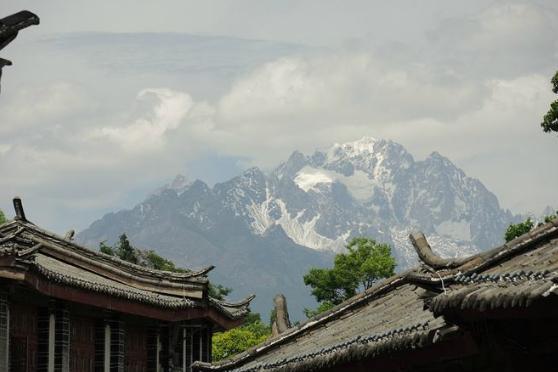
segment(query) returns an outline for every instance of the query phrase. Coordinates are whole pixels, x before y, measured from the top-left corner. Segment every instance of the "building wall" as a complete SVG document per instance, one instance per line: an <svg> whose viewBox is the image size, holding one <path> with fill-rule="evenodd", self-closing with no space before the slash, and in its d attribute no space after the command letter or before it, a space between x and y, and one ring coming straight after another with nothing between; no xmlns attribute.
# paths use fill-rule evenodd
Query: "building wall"
<svg viewBox="0 0 558 372"><path fill-rule="evenodd" d="M0 329L4 324L7 340L0 342L0 348L4 350L5 354L0 350L0 372L161 372L190 371L182 354L177 363L173 363L175 368L170 371L168 350L172 348L178 350L192 350L187 359L210 361L209 346L211 339L211 324L198 320L195 324L185 323L160 323L152 319L111 312L105 310L47 298L23 291L7 290L1 296L4 306L1 314ZM3 366L8 365L9 369L5 370Z"/></svg>
<svg viewBox="0 0 558 372"><path fill-rule="evenodd" d="M95 319L91 317L81 316L78 314L72 314L70 318L70 371L94 372L95 364L95 329L96 323Z"/></svg>
<svg viewBox="0 0 558 372"><path fill-rule="evenodd" d="M148 355L151 350L148 350L148 336L149 338L148 330L139 323L126 323L125 338L125 372L148 372Z"/></svg>
<svg viewBox="0 0 558 372"><path fill-rule="evenodd" d="M37 318L37 308L32 305L21 303L9 303L9 311L10 317L9 326L10 342L10 371L15 372L22 372L35 371L37 368L37 349L38 345Z"/></svg>

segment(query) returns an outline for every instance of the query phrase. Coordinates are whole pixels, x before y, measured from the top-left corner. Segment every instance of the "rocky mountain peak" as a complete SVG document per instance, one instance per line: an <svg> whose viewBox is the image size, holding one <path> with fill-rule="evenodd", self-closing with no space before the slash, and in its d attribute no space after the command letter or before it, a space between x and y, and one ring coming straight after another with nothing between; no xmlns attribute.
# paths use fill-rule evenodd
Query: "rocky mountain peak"
<svg viewBox="0 0 558 372"><path fill-rule="evenodd" d="M157 189L153 194L155 195L159 195L164 192L171 190L175 192L175 193L179 195L186 191L193 183L186 177L184 175L178 174L171 182Z"/></svg>
<svg viewBox="0 0 558 372"><path fill-rule="evenodd" d="M255 285L266 293L285 292L291 297L300 299L300 306L309 306L301 278L313 261L340 252L351 237L366 236L391 244L401 270L416 263L416 255L407 238L411 230L424 231L435 250L445 256L467 255L502 243L503 231L515 217L500 208L497 198L478 181L469 177L444 156L436 152L417 162L403 146L392 141L365 137L355 141L334 145L325 151L316 151L311 157L297 151L268 175L256 167L248 169L238 176L211 188L201 181L190 183L181 175L163 188L165 192L154 195L134 209L105 216L80 235L81 240L95 247L102 240L116 240L123 231L137 244L156 249L185 266L192 266L191 261L201 265L223 263L225 284L234 288L241 295L256 291L251 285ZM292 274L285 278L286 270Z"/></svg>

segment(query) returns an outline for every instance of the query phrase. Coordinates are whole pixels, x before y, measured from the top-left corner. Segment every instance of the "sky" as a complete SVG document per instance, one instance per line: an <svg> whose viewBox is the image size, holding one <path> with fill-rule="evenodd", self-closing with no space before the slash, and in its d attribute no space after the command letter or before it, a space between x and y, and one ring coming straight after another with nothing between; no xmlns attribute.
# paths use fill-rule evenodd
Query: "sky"
<svg viewBox="0 0 558 372"><path fill-rule="evenodd" d="M551 102L557 98L551 91L550 78L558 68L558 2L551 0L529 1L447 1L266 0L206 1L167 0L163 2L131 0L110 1L2 0L0 17L26 8L41 16L41 25L24 30L13 43L0 52L0 56L15 62L4 70L0 100L0 209L12 215L11 197L22 196L30 220L59 232L84 228L105 213L131 207L178 174L212 184L227 179L254 165L270 171L296 149L307 153L365 136L390 139L403 144L418 160L437 150L470 175L481 180L499 199L502 207L517 213L539 213L547 206L558 206L555 186L558 182L558 135L543 133L539 125Z"/></svg>

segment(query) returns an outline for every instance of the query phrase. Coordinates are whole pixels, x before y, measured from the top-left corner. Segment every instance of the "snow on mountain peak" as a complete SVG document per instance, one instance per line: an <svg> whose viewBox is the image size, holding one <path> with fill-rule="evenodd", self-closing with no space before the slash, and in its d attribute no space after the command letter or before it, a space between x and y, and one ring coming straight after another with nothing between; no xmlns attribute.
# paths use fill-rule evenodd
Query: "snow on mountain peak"
<svg viewBox="0 0 558 372"><path fill-rule="evenodd" d="M356 141L333 145L326 153L318 151L309 156L296 151L268 176L258 168L251 168L231 180L215 185L214 196L218 201L220 212L242 219L253 235L263 236L279 227L295 243L312 249L339 251L350 236L369 236L394 244L396 254L404 265L414 258L405 242L407 230L417 228L429 234L446 248L446 254L459 250L467 252L499 243L500 232L510 222L510 216L500 209L496 197L483 187L481 183L468 177L448 159L435 151L426 160L416 161L400 144L387 140L364 137ZM194 189L183 176L179 176L165 189L195 193Z"/></svg>
<svg viewBox="0 0 558 372"><path fill-rule="evenodd" d="M374 153L374 145L379 141L372 137L367 137L365 136L358 140L352 142L348 142L341 145L343 149L349 153L357 154L368 153Z"/></svg>
<svg viewBox="0 0 558 372"><path fill-rule="evenodd" d="M318 184L329 184L334 182L333 178L332 178L323 172L317 169L310 168L308 169L304 169L298 172L294 180L298 187L307 192L310 190L316 190Z"/></svg>
<svg viewBox="0 0 558 372"><path fill-rule="evenodd" d="M349 157L355 157L360 156L364 154L370 154L374 153L374 147L378 140L372 137L362 137L361 139L351 142L341 143L343 144L336 143L328 150L327 154L328 159L332 159L339 158L341 154L343 154Z"/></svg>
<svg viewBox="0 0 558 372"><path fill-rule="evenodd" d="M352 196L357 200L361 201L365 201L371 198L374 192L375 183L363 172L359 170L353 172L349 177L335 171L323 169L318 169L310 166L306 166L298 172L293 180L298 187L306 192L312 191L319 192L319 184L331 184L335 182L338 182L344 185Z"/></svg>

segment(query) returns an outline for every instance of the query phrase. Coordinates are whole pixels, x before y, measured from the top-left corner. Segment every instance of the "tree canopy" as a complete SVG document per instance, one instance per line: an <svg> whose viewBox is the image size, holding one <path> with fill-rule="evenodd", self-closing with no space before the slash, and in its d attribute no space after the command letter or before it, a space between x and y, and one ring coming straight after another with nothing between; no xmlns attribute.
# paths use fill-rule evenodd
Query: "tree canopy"
<svg viewBox="0 0 558 372"><path fill-rule="evenodd" d="M543 121L541 125L545 133L546 132L558 132L558 100L551 103L550 108L546 115L544 116ZM551 80L552 86L552 91L556 94L558 94L558 70Z"/></svg>
<svg viewBox="0 0 558 372"><path fill-rule="evenodd" d="M213 360L215 361L227 358L235 354L242 352L249 348L257 345L263 342L271 335L271 328L263 323L259 314L254 313L248 315L244 325L225 332L217 333L213 336L212 351Z"/></svg>
<svg viewBox="0 0 558 372"><path fill-rule="evenodd" d="M529 216L525 221L514 224L510 224L506 230L504 237L506 242L513 240L513 239L531 231L535 225L535 222ZM548 223L558 218L558 210L556 213L544 217L542 221L537 224L540 225L543 223Z"/></svg>
<svg viewBox="0 0 558 372"><path fill-rule="evenodd" d="M374 239L360 237L352 239L346 246L347 252L336 255L333 268L312 268L304 277L304 283L312 288L312 294L320 304L317 310L306 310L306 315L311 316L328 309L355 295L358 290L365 290L369 288L378 280L393 275L396 264L395 260L391 254L391 247L387 244L377 243Z"/></svg>
<svg viewBox="0 0 558 372"><path fill-rule="evenodd" d="M119 238L119 241L116 247L116 255L121 259L133 263L137 264L139 260L138 259L137 254L134 248L132 247L126 234L122 234Z"/></svg>
<svg viewBox="0 0 558 372"><path fill-rule="evenodd" d="M0 225L1 225L7 222L7 220L2 210L0 210Z"/></svg>
<svg viewBox="0 0 558 372"><path fill-rule="evenodd" d="M506 243L530 231L534 227L534 223L531 218L527 218L525 221L515 224L510 224L507 229L504 236Z"/></svg>

